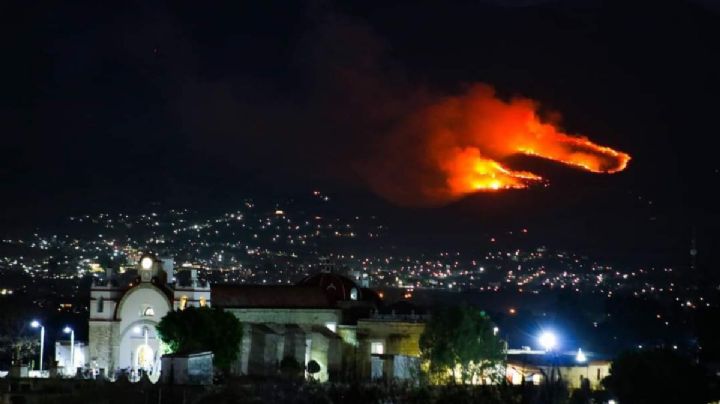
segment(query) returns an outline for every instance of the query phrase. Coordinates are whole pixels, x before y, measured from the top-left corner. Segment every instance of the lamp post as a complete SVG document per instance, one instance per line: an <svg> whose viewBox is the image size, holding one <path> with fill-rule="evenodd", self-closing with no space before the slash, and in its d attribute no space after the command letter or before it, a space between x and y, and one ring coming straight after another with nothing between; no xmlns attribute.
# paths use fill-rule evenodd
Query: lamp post
<svg viewBox="0 0 720 404"><path fill-rule="evenodd" d="M67 326L63 329L63 333L70 334L70 369L72 375L72 370L75 369L74 354L74 330L72 329L68 326Z"/></svg>
<svg viewBox="0 0 720 404"><path fill-rule="evenodd" d="M544 348L547 353L552 350L556 347L557 343L557 338L553 332L546 331L542 333L538 339L540 345Z"/></svg>
<svg viewBox="0 0 720 404"><path fill-rule="evenodd" d="M575 358L576 362L580 363L581 364L585 364L586 368L586 378L588 385L588 387L590 382L589 379L589 362L587 361L587 357L585 353L583 352L581 348L578 348L578 350Z"/></svg>
<svg viewBox="0 0 720 404"><path fill-rule="evenodd" d="M541 333L541 334L538 340L540 344L547 353L553 351L557 344L557 338L555 334L549 331L545 331ZM551 365L550 378L550 383L554 382L554 372L555 374L554 360Z"/></svg>
<svg viewBox="0 0 720 404"><path fill-rule="evenodd" d="M36 328L40 327L40 348L39 367L40 375L42 375L43 366L44 346L44 342L45 330L44 326L40 324L37 320L33 320L31 323L31 327Z"/></svg>
<svg viewBox="0 0 720 404"><path fill-rule="evenodd" d="M546 353L552 353L551 362L550 376L548 382L549 392L549 399L551 403L554 397L555 381L556 359L556 355L554 351L557 345L557 336L553 332L549 331L543 331L538 339L539 344L542 346Z"/></svg>

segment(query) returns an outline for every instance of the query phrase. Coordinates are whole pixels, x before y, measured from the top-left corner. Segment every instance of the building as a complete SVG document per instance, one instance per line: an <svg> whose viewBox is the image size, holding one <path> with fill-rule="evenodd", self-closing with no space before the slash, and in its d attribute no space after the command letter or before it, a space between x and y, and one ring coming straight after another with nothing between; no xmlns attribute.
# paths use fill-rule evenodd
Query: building
<svg viewBox="0 0 720 404"><path fill-rule="evenodd" d="M192 272L188 285L180 285L175 279L172 259L165 259L150 255L145 255L137 262L136 273L132 273L128 283L108 272L105 281L94 283L91 288L90 304L88 358L90 367L99 373L112 376L121 370L133 373L140 369L157 376L161 366L160 360L163 350L155 328L159 322L169 311L190 306L201 306L210 305L210 287L198 282L196 272Z"/></svg>
<svg viewBox="0 0 720 404"><path fill-rule="evenodd" d="M506 378L509 383L520 386L523 382L536 385L543 383L549 378L551 373L555 374L554 378L558 378L566 382L569 388L574 389L581 388L585 383L591 390L602 389L601 383L604 378L608 376L611 362L603 359L591 359L593 355L589 353L585 354L578 361L579 352L549 353L544 351L524 350L508 350L506 366Z"/></svg>
<svg viewBox="0 0 720 404"><path fill-rule="evenodd" d="M68 340L62 340L55 343L55 359L59 371L66 375L75 375L78 368L85 368L88 364L88 347L85 343L75 341L74 348L71 348L71 342Z"/></svg>
<svg viewBox="0 0 720 404"><path fill-rule="evenodd" d="M165 384L194 385L209 385L213 383L213 376L214 372L213 365L213 352L206 352L182 353L167 354L162 356L162 372L160 381Z"/></svg>
<svg viewBox="0 0 720 404"><path fill-rule="evenodd" d="M145 255L139 259L135 270L127 272L124 280L109 273L104 281L93 284L91 291L88 350L85 360L96 372L113 377L120 372L135 374L141 369L156 379L162 366L161 357L166 352L156 332L156 326L168 312L192 306L215 306L232 313L243 325L243 336L238 356L230 371L238 375L276 375L281 373L281 364L294 364L301 369L315 361L320 371L305 375L321 381L336 379L385 379L392 378L411 379L419 365L419 338L424 328L424 316L409 306L394 306L384 310L378 294L345 276L333 272L326 264L320 273L305 278L295 285L255 285L221 284L212 286L199 284L195 270L190 271L190 280L184 284L175 280L172 260Z"/></svg>
<svg viewBox="0 0 720 404"><path fill-rule="evenodd" d="M417 380L420 369L420 351L419 340L425 328L426 314L407 302L401 302L372 312L369 318L358 319L356 331L361 353L360 359L361 375L376 380Z"/></svg>
<svg viewBox="0 0 720 404"><path fill-rule="evenodd" d="M239 355L232 370L237 375L271 375L280 373L280 363L289 359L305 367L312 361L319 365L320 371L310 376L320 381L355 378L363 379L400 377L410 378L409 368L416 366L419 361L418 339L424 328L420 315L379 314L380 299L374 291L359 286L349 278L332 272L323 272L306 278L292 286L234 285L212 285L213 304L235 315L244 325L244 333Z"/></svg>

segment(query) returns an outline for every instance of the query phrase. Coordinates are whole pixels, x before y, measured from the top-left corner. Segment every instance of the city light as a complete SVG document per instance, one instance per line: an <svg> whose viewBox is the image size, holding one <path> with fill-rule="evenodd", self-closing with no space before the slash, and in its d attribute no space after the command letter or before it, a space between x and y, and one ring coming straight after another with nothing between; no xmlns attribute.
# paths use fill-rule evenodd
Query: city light
<svg viewBox="0 0 720 404"><path fill-rule="evenodd" d="M580 363L585 363L587 360L587 358L585 354L583 353L581 348L579 348L577 353L576 356L576 361Z"/></svg>
<svg viewBox="0 0 720 404"><path fill-rule="evenodd" d="M44 344L45 328L38 320L34 320L30 323L32 328L40 328L40 345L39 362L39 366L40 376L42 376L43 366L44 348Z"/></svg>
<svg viewBox="0 0 720 404"><path fill-rule="evenodd" d="M70 365L68 371L71 375L75 365L75 347L74 334L74 330L68 326L67 326L62 330L66 334L70 334Z"/></svg>
<svg viewBox="0 0 720 404"><path fill-rule="evenodd" d="M546 350L544 351L550 351L554 349L557 345L557 338L555 334L549 331L543 331L538 339L539 344Z"/></svg>

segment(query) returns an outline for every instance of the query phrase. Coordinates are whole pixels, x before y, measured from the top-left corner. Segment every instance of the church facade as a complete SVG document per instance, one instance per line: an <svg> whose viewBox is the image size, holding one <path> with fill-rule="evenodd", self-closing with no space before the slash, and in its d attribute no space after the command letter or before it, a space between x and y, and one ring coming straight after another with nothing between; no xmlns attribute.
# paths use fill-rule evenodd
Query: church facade
<svg viewBox="0 0 720 404"><path fill-rule="evenodd" d="M190 306L202 306L211 304L209 287L198 283L197 278L194 273L189 286L181 286L175 283L172 259L164 259L145 254L139 261L137 267L137 276L126 283L109 273L104 282L94 283L91 288L90 301L89 334L89 360L91 368L112 377L119 370L134 371L141 369L152 375L159 375L163 348L155 327L168 312Z"/></svg>
<svg viewBox="0 0 720 404"><path fill-rule="evenodd" d="M238 355L230 371L236 375L271 376L281 374L288 362L305 369L305 376L318 380L411 378L419 365L419 337L424 329L424 317L412 311L384 307L378 294L345 276L326 270L307 277L295 285L274 285L220 284L211 286L199 283L194 269L186 286L175 280L172 259L145 255L138 260L137 273L124 281L108 273L107 280L93 284L91 290L88 357L91 368L112 378L120 372L134 373L143 369L153 380L160 376L162 354L167 353L157 334L156 326L170 310L182 310L187 307L214 306L231 313L243 324L243 336ZM309 373L311 361L316 369Z"/></svg>

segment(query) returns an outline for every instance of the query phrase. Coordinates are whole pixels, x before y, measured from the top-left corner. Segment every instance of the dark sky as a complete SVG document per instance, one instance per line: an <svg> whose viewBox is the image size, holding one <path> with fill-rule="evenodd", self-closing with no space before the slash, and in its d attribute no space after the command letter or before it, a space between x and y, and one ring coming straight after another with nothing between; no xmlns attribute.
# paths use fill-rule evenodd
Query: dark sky
<svg viewBox="0 0 720 404"><path fill-rule="evenodd" d="M718 245L720 161L717 157L720 17L711 2L498 1L419 2L235 1L223 5L197 2L139 2L112 8L101 2L21 2L3 4L3 36L0 169L2 188L0 223L3 231L30 226L73 212L140 207L154 201L202 208L242 197L304 194L317 187L337 196L352 211L373 210L390 217L393 225L415 238L453 233L473 239L500 229L531 228L540 242L638 261L651 257L684 262L694 226L706 265L716 263L709 252ZM629 169L617 175L598 176L542 162L523 160L518 164L534 167L551 181L549 188L474 196L445 207L429 209L393 207L372 195L357 165L367 161L395 118L406 113L417 94L450 95L476 82L491 84L504 97L520 95L537 100L544 109L561 113L564 128L633 155Z"/></svg>

